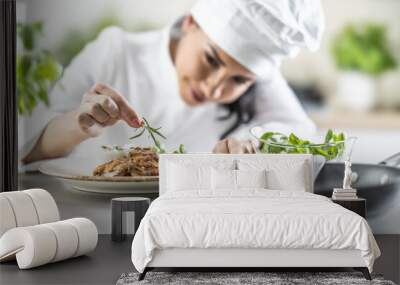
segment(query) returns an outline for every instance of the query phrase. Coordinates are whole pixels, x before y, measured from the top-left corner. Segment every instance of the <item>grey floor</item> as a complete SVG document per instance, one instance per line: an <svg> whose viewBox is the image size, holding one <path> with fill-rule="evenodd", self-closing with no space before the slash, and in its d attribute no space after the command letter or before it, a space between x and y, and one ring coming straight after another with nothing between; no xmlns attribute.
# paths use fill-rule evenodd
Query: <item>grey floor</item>
<svg viewBox="0 0 400 285"><path fill-rule="evenodd" d="M98 245L95 251L87 256L80 257L28 270L19 270L15 262L4 263L0 265L0 285L29 284L35 285L47 284L115 284L121 274L125 272L130 272L135 271L130 260L130 252L131 238L119 243L112 242L109 235L100 235ZM378 243L382 252L382 257L377 260L375 266L375 272L383 274L386 279L399 283L400 276L400 236L382 235L376 237Z"/></svg>
<svg viewBox="0 0 400 285"><path fill-rule="evenodd" d="M72 259L27 270L19 270L15 262L2 263L0 266L0 284L2 285L33 284L31 285L54 284L115 284L122 273L135 271L130 259L130 253L131 239L118 243L112 242L109 235L100 235L98 245L95 251L94 251L87 256L83 256Z"/></svg>

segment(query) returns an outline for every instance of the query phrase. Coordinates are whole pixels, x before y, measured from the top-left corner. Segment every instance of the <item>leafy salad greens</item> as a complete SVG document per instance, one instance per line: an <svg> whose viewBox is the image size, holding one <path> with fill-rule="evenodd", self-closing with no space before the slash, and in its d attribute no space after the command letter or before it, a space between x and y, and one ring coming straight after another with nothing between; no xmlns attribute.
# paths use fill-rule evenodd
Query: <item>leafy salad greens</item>
<svg viewBox="0 0 400 285"><path fill-rule="evenodd" d="M279 132L265 132L259 139L261 143L259 148L262 153L286 153L301 154L301 153L317 155L322 155L328 161L336 158L342 155L344 151L346 138L344 132L334 133L330 128L327 132L323 143L312 143L311 141L300 138L293 133L289 134L288 136Z"/></svg>

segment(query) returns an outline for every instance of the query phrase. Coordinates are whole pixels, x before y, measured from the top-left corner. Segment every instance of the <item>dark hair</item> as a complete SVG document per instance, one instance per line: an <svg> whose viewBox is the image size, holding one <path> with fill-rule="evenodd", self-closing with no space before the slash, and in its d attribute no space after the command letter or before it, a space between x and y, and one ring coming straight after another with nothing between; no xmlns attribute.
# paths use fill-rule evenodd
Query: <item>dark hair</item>
<svg viewBox="0 0 400 285"><path fill-rule="evenodd" d="M255 93L253 90L255 85L253 84L246 92L235 101L231 103L227 104L220 104L220 107L228 111L228 115L218 117L217 120L222 121L226 120L232 117L232 116L236 116L236 120L234 122L220 137L220 139L223 139L233 132L243 124L251 122L254 117L256 113L255 106Z"/></svg>

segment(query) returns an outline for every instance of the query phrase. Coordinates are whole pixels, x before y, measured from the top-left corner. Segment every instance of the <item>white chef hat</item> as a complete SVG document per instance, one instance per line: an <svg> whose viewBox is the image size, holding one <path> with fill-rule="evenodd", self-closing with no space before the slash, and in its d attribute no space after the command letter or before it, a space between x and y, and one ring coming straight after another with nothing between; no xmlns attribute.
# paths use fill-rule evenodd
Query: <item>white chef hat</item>
<svg viewBox="0 0 400 285"><path fill-rule="evenodd" d="M324 26L322 7L319 0L198 0L191 12L192 16L205 33L221 48L240 63L261 78L268 78L273 70L279 65L281 58L287 56L292 57L296 55L302 47L315 51L319 46Z"/></svg>

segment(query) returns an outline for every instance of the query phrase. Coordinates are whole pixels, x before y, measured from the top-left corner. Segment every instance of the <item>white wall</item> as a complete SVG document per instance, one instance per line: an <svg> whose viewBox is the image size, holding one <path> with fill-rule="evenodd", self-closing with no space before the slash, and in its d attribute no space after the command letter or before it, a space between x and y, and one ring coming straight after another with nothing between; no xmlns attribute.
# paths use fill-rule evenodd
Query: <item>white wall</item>
<svg viewBox="0 0 400 285"><path fill-rule="evenodd" d="M66 33L72 30L85 30L105 16L112 15L118 17L124 27L131 27L144 22L160 27L172 22L173 20L182 15L192 6L195 0L91 0L17 0L17 2L27 3L27 21L43 20L45 24L45 36L42 44L51 50L58 47Z"/></svg>
<svg viewBox="0 0 400 285"><path fill-rule="evenodd" d="M51 49L56 48L61 42L65 34L71 30L85 30L101 18L110 14L118 17L124 27L131 27L144 22L159 27L166 25L189 10L197 0L82 0L17 0L17 2L24 2L28 5L26 14L29 21L38 20L45 20L45 37L42 44ZM347 22L372 21L387 24L389 28L389 35L392 49L396 51L400 60L400 0L322 0L326 17L326 30L320 51L316 53L303 52L295 59L287 60L283 66L283 71L286 77L292 81L300 84L315 83L320 86L328 93L332 91L336 81L337 72L330 56L330 45L333 37Z"/></svg>

